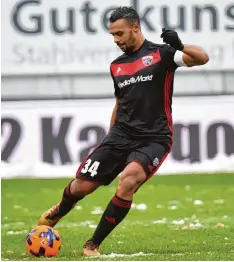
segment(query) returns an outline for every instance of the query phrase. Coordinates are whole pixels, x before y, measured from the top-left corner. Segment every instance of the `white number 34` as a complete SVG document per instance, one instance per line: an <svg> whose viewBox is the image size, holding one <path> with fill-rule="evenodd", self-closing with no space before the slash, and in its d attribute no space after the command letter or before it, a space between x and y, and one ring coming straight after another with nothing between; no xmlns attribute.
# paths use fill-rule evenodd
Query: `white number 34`
<svg viewBox="0 0 234 262"><path fill-rule="evenodd" d="M85 164L81 171L81 173L85 174L85 173L89 172L91 175L91 177L95 177L93 176L97 175L97 170L100 164L100 162L96 161L91 165L92 161L91 159L88 159Z"/></svg>

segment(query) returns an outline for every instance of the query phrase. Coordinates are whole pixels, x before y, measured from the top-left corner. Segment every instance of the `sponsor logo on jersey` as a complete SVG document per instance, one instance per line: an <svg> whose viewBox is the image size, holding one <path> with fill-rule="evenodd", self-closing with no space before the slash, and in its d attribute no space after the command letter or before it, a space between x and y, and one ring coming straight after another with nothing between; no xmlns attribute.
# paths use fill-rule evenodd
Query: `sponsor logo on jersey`
<svg viewBox="0 0 234 262"><path fill-rule="evenodd" d="M122 82L119 82L118 84L119 88L122 88L129 85L141 82L152 81L153 77L153 75L144 76L140 75L142 76L132 77L129 79Z"/></svg>
<svg viewBox="0 0 234 262"><path fill-rule="evenodd" d="M145 56L143 57L142 58L142 63L146 66L150 66L148 65L152 64L153 60L153 56Z"/></svg>

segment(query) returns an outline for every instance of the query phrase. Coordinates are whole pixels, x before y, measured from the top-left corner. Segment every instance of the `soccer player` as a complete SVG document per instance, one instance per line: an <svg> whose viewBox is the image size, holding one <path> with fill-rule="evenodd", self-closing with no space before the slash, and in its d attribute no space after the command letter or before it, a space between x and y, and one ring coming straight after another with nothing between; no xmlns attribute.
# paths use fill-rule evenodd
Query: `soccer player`
<svg viewBox="0 0 234 262"><path fill-rule="evenodd" d="M165 44L156 44L145 39L141 31L139 15L133 7L119 7L111 13L109 20L109 33L113 35L114 41L124 53L111 63L110 70L114 85L114 92L116 100L111 119L109 133L101 143L81 164L76 174L76 178L70 182L64 190L61 201L42 215L38 225L47 225L52 227L74 207L76 203L95 190L101 185L108 185L121 173L115 194L107 206L93 235L83 246L83 256L99 256L98 248L103 241L110 233L127 215L131 207L134 193L156 172L171 150L173 130L171 105L172 101L174 73L178 67L184 66L191 67L206 64L209 59L207 54L199 47L192 45L184 45L175 30L162 29L161 37Z"/></svg>

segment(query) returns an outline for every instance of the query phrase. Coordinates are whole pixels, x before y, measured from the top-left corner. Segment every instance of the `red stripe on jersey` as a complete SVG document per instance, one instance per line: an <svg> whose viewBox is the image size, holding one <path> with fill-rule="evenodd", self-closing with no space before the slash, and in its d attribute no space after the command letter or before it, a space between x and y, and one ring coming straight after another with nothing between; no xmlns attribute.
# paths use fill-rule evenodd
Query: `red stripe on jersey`
<svg viewBox="0 0 234 262"><path fill-rule="evenodd" d="M172 81L174 73L172 72L167 72L166 74L164 88L164 106L166 117L167 117L168 127L171 133L173 133L172 122L172 116L170 108L170 93ZM147 177L147 180L151 178L157 171L160 167L172 149L172 144L170 144L169 147L170 147L168 152L166 152L156 168L152 170L151 174Z"/></svg>
<svg viewBox="0 0 234 262"><path fill-rule="evenodd" d="M156 52L153 52L146 55L138 59L133 62L129 63L111 64L111 70L114 77L124 75L133 75L137 72L145 68L154 64L158 63L161 59L160 54L158 49Z"/></svg>
<svg viewBox="0 0 234 262"><path fill-rule="evenodd" d="M167 119L168 127L171 133L173 133L172 122L172 116L170 108L170 91L173 77L173 73L171 72L167 72L166 75L164 89L164 106Z"/></svg>

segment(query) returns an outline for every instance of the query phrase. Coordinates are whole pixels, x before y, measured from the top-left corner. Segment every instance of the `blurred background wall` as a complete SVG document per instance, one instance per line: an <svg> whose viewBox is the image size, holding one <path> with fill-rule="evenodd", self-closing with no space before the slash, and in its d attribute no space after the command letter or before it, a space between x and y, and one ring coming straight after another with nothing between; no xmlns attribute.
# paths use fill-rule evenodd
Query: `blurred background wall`
<svg viewBox="0 0 234 262"><path fill-rule="evenodd" d="M160 34L162 26L176 29L185 44L195 44L204 48L209 54L210 60L207 65L195 68L182 68L177 70L175 80L173 113L175 133L175 143L172 155L173 164L178 165L177 171L190 169L186 166L183 170L179 166L185 160L190 164L212 159L222 154L229 159L234 152L234 82L234 3L229 0L204 1L184 0L177 1L171 0L162 1L144 0L115 1L111 0L94 1L72 0L2 0L2 145L2 160L12 165L21 162L31 166L37 163L66 164L78 164L85 156L106 134L113 103L113 85L109 72L109 63L120 54L108 32L108 16L113 9L119 5L132 5L140 12L142 31L148 40L161 43ZM227 163L222 164L227 168Z"/></svg>

